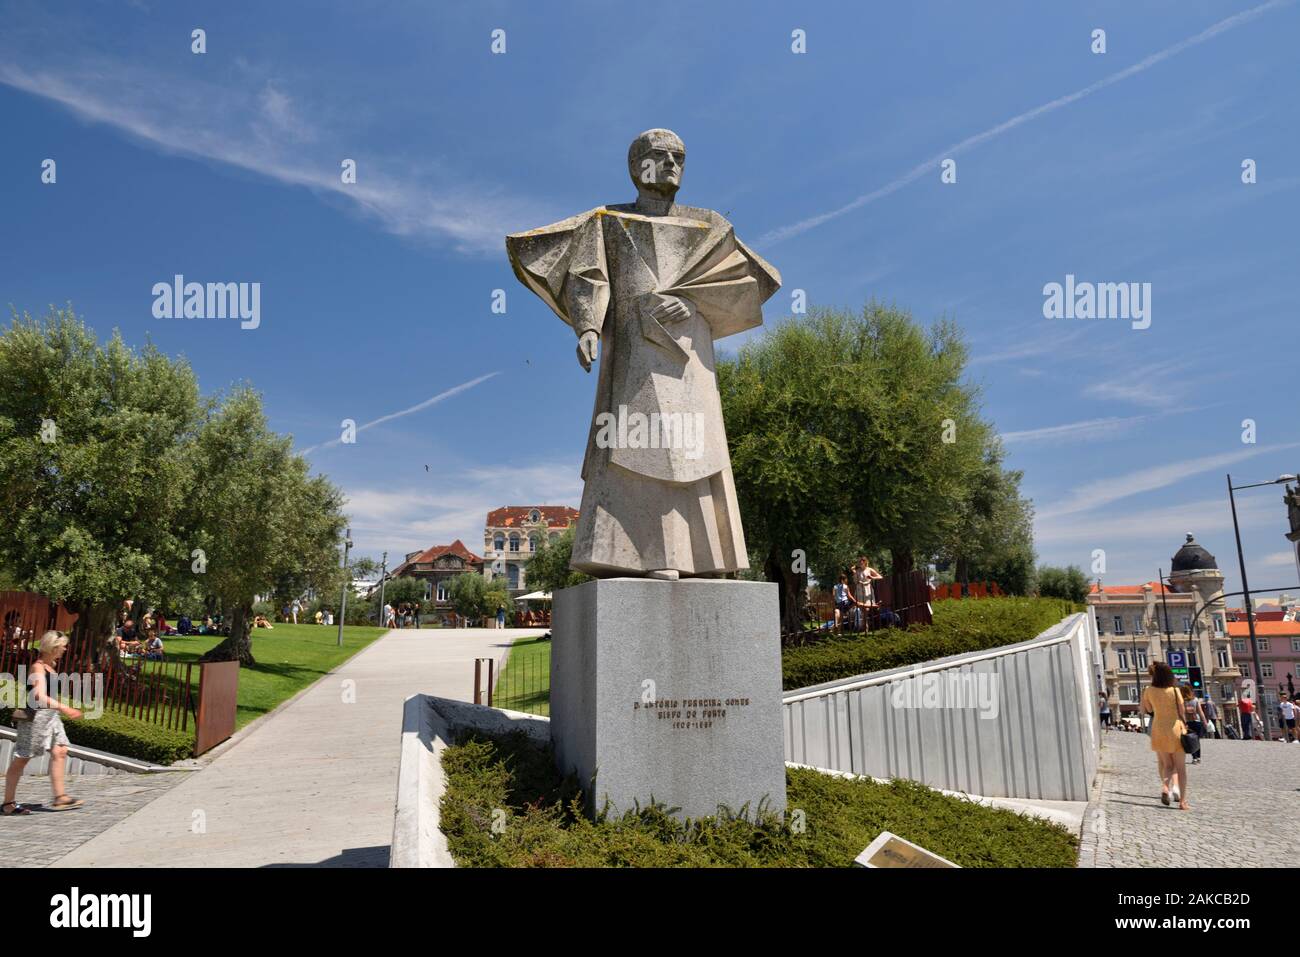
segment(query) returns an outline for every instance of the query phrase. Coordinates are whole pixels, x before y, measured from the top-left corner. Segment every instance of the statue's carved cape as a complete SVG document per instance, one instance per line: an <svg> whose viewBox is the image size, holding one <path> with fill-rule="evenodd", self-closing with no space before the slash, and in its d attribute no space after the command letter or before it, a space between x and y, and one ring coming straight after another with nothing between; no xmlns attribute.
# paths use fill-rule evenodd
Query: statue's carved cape
<svg viewBox="0 0 1300 957"><path fill-rule="evenodd" d="M638 497L624 473L677 487L663 493L683 502L713 493L693 488L694 483L713 481L720 493L732 500L730 463L716 382L713 341L761 325L761 306L780 286L779 273L737 238L730 222L712 210L676 205L664 216L643 216L630 205L603 206L551 225L506 237L507 249L516 276L579 334L597 332L601 342L600 371L583 476L587 484L575 552L575 566L586 539L621 539L631 524L663 524L677 519L621 516L610 495ZM729 543L709 549L694 562L662 555L653 560L689 573L746 567L738 512L731 500L693 505L719 517L708 519L708 539L729 538ZM670 428L689 429L689 444L667 440L652 427L651 443L597 442L602 414L672 423ZM687 305L689 315L665 324L652 315L670 296ZM588 562L591 567L614 567L627 559L625 547L609 547L624 557ZM588 519L588 503L598 512Z"/></svg>

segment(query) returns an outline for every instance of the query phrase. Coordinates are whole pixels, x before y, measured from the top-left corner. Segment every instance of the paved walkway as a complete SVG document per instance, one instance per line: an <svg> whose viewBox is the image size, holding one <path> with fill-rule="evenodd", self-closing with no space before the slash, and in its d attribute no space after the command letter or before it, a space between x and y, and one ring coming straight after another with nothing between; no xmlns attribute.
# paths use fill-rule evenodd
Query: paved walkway
<svg viewBox="0 0 1300 957"><path fill-rule="evenodd" d="M544 633L540 630L410 629L391 631L292 700L217 750L211 763L55 862L54 866L179 867L331 866L387 867L394 815L403 702L411 694L426 693L470 701L475 657L495 657L500 663L515 637ZM88 803L87 809L48 815L52 826L69 823L72 816L95 812Z"/></svg>
<svg viewBox="0 0 1300 957"><path fill-rule="evenodd" d="M1079 866L1116 867L1243 867L1300 865L1300 745L1211 739L1203 742L1201 765L1188 765L1190 813L1164 807L1159 800L1160 789L1155 758L1146 735L1113 731L1105 734L1102 762L1083 834Z"/></svg>

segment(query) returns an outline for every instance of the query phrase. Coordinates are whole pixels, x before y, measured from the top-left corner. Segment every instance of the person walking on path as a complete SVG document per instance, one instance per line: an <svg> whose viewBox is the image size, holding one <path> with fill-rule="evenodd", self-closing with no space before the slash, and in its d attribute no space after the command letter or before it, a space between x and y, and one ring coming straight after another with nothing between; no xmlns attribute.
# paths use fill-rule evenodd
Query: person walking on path
<svg viewBox="0 0 1300 957"><path fill-rule="evenodd" d="M1172 799L1178 801L1181 810L1190 810L1187 800L1188 785L1182 736L1187 733L1183 698L1176 684L1172 669L1165 662L1153 662L1147 670L1152 684L1143 691L1141 710L1151 715L1150 732L1151 750L1157 753L1158 772L1161 782L1161 802L1167 806Z"/></svg>
<svg viewBox="0 0 1300 957"><path fill-rule="evenodd" d="M1202 705L1207 724L1207 730L1214 738L1219 739L1223 736L1219 723L1220 718L1217 706L1214 702L1211 695L1206 694L1202 701Z"/></svg>
<svg viewBox="0 0 1300 957"><path fill-rule="evenodd" d="M1183 698L1184 708L1187 719L1188 730L1197 736L1197 748L1191 755L1193 764L1199 764L1201 760L1200 740L1205 734L1206 720L1200 697L1189 686L1182 686L1180 690Z"/></svg>
<svg viewBox="0 0 1300 957"><path fill-rule="evenodd" d="M1282 727L1288 743L1295 740L1296 722L1296 709L1294 703L1289 697L1287 693L1283 691L1279 707L1281 714Z"/></svg>
<svg viewBox="0 0 1300 957"><path fill-rule="evenodd" d="M1100 706L1100 721L1102 726L1105 730L1109 730L1111 726L1111 711L1107 694L1104 692L1099 692Z"/></svg>
<svg viewBox="0 0 1300 957"><path fill-rule="evenodd" d="M49 774L53 797L49 810L60 811L81 807L85 803L64 793L64 774L69 742L61 720L64 715L73 720L83 716L79 710L63 704L52 694L50 677L68 645L68 637L52 629L41 637L38 660L33 663L29 680L31 687L25 708L28 718L15 720L17 733L13 760L5 774L4 797L0 812L5 816L30 814L30 809L16 802L17 784L28 762L46 751L50 752Z"/></svg>
<svg viewBox="0 0 1300 957"><path fill-rule="evenodd" d="M1242 734L1242 739L1248 741L1252 739L1252 728L1251 728L1254 706L1253 702L1250 698L1242 696L1239 700L1238 707L1241 720Z"/></svg>
<svg viewBox="0 0 1300 957"><path fill-rule="evenodd" d="M496 627L499 629L504 629L506 614L504 605L499 605L496 614Z"/></svg>

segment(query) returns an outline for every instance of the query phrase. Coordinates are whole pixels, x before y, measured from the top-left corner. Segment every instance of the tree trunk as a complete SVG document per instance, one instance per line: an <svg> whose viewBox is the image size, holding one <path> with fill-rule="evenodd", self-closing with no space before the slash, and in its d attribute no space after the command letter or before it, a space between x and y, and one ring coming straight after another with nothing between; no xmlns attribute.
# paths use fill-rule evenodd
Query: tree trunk
<svg viewBox="0 0 1300 957"><path fill-rule="evenodd" d="M955 583L961 585L961 591L962 597L969 597L969 592L968 584L969 578L969 563L967 559L963 558L958 558L955 565L954 579Z"/></svg>
<svg viewBox="0 0 1300 957"><path fill-rule="evenodd" d="M912 553L910 549L904 549L890 548L891 560L891 574L904 574L909 573L914 570L914 562Z"/></svg>
<svg viewBox="0 0 1300 957"><path fill-rule="evenodd" d="M796 633L802 630L801 612L803 601L799 588L802 576L794 572L783 558L780 550L773 548L766 559L764 570L767 579L779 585L780 630L782 634Z"/></svg>
<svg viewBox="0 0 1300 957"><path fill-rule="evenodd" d="M69 637L69 658L78 657L84 652L89 652L92 661L97 661L114 626L114 621L117 605L113 603L98 603L84 602L70 608L79 615Z"/></svg>
<svg viewBox="0 0 1300 957"><path fill-rule="evenodd" d="M241 667L251 667L256 663L251 651L251 629L252 619L251 606L240 605L232 609L227 617L231 634L199 659L203 662L239 660Z"/></svg>

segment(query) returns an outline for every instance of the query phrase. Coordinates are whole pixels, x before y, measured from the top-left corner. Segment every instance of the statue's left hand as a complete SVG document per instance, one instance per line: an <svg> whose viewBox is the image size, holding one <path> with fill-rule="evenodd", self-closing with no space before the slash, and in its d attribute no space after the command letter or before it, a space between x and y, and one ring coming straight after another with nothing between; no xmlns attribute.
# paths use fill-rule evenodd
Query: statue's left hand
<svg viewBox="0 0 1300 957"><path fill-rule="evenodd" d="M662 324L676 322L689 317L690 309L681 299L674 297L666 297L650 314L651 318Z"/></svg>

